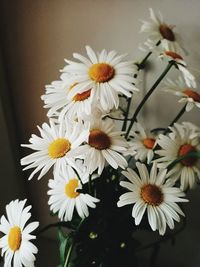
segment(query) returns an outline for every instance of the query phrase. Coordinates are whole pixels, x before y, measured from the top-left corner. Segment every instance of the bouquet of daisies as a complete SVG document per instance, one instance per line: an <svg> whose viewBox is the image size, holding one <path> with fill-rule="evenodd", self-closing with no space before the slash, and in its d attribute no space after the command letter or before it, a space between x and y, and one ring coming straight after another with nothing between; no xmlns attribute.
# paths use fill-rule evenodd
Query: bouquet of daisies
<svg viewBox="0 0 200 267"><path fill-rule="evenodd" d="M200 108L200 95L197 91L195 78L183 57L186 53L179 35L175 32L173 27L164 22L161 14L156 14L150 8L150 20L142 22L141 31L150 34L142 49L147 51L142 61L125 60L126 55L118 55L116 51L103 51L96 53L91 47L86 46L87 57L77 53L73 54L74 60L65 60L66 66L62 69L60 79L46 86L45 93L42 97L49 121L38 128L39 135L32 134L28 144L21 146L31 148L33 152L21 160L21 165L26 166L24 170L33 169L29 176L29 180L36 176L39 180L51 169L53 178L49 180L48 202L52 216L57 216L59 221L52 226L58 228L59 248L60 260L59 267L107 267L114 266L119 267L139 266L137 253L147 246L157 247L164 240L174 237L184 225L184 219L180 223L181 227L174 231L175 222L180 222L181 216L184 216L182 202L187 202L186 192L197 184L200 176L199 162L200 152L200 128L189 122L178 123L179 118L194 107ZM31 242L41 230L36 230L38 222L27 223L31 216L30 211L31 206L25 206L26 200L15 200L6 206L7 219L3 214L0 224L0 230L4 235L0 240L5 266L10 267L34 266L35 256L37 249ZM183 106L167 128L147 129L139 114L146 102L160 84L161 90L175 94ZM145 68L145 64L152 54L160 59L166 66L143 98L137 103L134 98L140 90L140 74ZM137 234L139 230L150 231L157 231L161 237L151 244L141 244ZM175 81L166 77L170 70L176 72L178 77Z"/></svg>

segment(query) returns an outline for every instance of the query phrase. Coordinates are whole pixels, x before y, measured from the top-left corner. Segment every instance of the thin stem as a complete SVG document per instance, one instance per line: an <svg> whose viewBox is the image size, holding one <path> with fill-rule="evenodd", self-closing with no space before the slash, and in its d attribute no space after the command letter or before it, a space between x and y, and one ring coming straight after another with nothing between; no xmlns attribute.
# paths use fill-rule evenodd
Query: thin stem
<svg viewBox="0 0 200 267"><path fill-rule="evenodd" d="M90 195L92 192L92 176L90 173L89 178L88 184L88 188Z"/></svg>
<svg viewBox="0 0 200 267"><path fill-rule="evenodd" d="M161 131L165 131L167 129L165 128L155 128L151 130L152 133Z"/></svg>
<svg viewBox="0 0 200 267"><path fill-rule="evenodd" d="M145 64L147 60L150 56L152 53L151 51L150 51L141 62L137 64L139 70L142 69L144 69Z"/></svg>
<svg viewBox="0 0 200 267"><path fill-rule="evenodd" d="M176 164L181 162L183 160L191 157L194 158L200 158L200 152L190 152L186 154L186 155L178 157L178 158L170 163L167 167L168 171L172 169Z"/></svg>
<svg viewBox="0 0 200 267"><path fill-rule="evenodd" d="M169 127L173 126L174 124L175 123L179 120L184 113L186 109L186 105L188 104L185 104L185 105L179 112L173 120L168 127L168 129L167 127L163 134L165 135L166 134L170 131Z"/></svg>
<svg viewBox="0 0 200 267"><path fill-rule="evenodd" d="M123 121L124 121L123 125L122 126L122 131L125 131L127 126L127 123L129 119L128 118L130 108L132 99L132 98L133 97L129 98L127 102L128 102L126 110L124 113L126 115L124 115L125 117ZM146 62L151 55L152 53L152 51L150 51L150 53L149 51L145 57L144 57L140 63L136 63L134 64L138 67L138 71L140 71L140 70L145 68L145 66ZM157 47L160 43L160 42L159 40L156 44ZM136 78L138 75L139 74L135 74L134 77Z"/></svg>
<svg viewBox="0 0 200 267"><path fill-rule="evenodd" d="M145 68L145 64L149 57L151 56L152 52L153 51L150 51L141 62L137 64L138 68L138 70L143 69ZM160 39L156 44L156 46L159 46L161 42Z"/></svg>
<svg viewBox="0 0 200 267"><path fill-rule="evenodd" d="M56 223L50 224L39 230L36 234L37 236L50 229L51 228L60 226L65 227L67 227L65 222L58 222Z"/></svg>
<svg viewBox="0 0 200 267"><path fill-rule="evenodd" d="M68 250L68 251L65 262L64 267L68 267L68 265L70 261L71 256L73 249L74 245L75 241L74 243L75 240L73 238L73 240Z"/></svg>
<svg viewBox="0 0 200 267"><path fill-rule="evenodd" d="M81 179L79 174L75 168L73 168L73 169L77 176L81 184L82 186L83 184L83 183Z"/></svg>
<svg viewBox="0 0 200 267"><path fill-rule="evenodd" d="M117 118L112 117L108 115L109 116L105 116L108 118L119 121L124 121L124 117L123 119ZM129 118L127 118L127 121L131 121L131 119Z"/></svg>
<svg viewBox="0 0 200 267"><path fill-rule="evenodd" d="M173 126L173 124L177 122L181 117L184 113L186 109L186 107L187 103L180 111L170 124L169 127L172 126Z"/></svg>
<svg viewBox="0 0 200 267"><path fill-rule="evenodd" d="M122 131L125 131L127 126L127 121L129 120L128 117L131 104L132 98L132 97L128 99L127 109L126 109L124 121L122 128ZM145 66L146 62L151 55L152 53L152 51L150 51L150 53L149 51L145 57L144 57L140 63L136 63L137 68L138 66L138 71L140 71L140 70L145 68ZM156 46L157 46L161 43L159 42L161 41L157 42ZM136 73L134 77L136 78L138 76Z"/></svg>
<svg viewBox="0 0 200 267"><path fill-rule="evenodd" d="M70 262L71 257L73 250L73 248L75 244L75 240L76 236L77 235L75 235L68 250L66 258L64 265L64 267L68 267ZM76 230L76 234L78 234L77 233L85 220L86 219L82 219L78 226Z"/></svg>
<svg viewBox="0 0 200 267"><path fill-rule="evenodd" d="M139 104L131 120L131 122L128 129L126 134L125 137L127 140L129 135L129 134L133 125L136 120L137 122L137 117L140 111L144 105L145 103L157 87L162 80L166 75L171 68L174 64L174 62L172 61L170 62L169 62L166 68L150 89Z"/></svg>
<svg viewBox="0 0 200 267"><path fill-rule="evenodd" d="M129 98L128 100L127 109L125 113L125 115L124 122L122 127L122 131L125 131L127 126L128 117L131 104L131 102L132 98Z"/></svg>

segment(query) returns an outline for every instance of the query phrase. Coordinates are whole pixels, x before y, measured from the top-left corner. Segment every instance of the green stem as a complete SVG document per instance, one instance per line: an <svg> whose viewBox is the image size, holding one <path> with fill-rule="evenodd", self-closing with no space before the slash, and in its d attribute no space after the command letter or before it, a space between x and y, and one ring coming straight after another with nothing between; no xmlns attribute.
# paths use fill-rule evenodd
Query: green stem
<svg viewBox="0 0 200 267"><path fill-rule="evenodd" d="M108 118L119 121L124 121L124 118L120 119L121 118L115 118L108 115L109 116L105 116ZM127 121L130 121L132 119L128 118L127 117Z"/></svg>
<svg viewBox="0 0 200 267"><path fill-rule="evenodd" d="M173 124L177 122L181 117L184 113L186 109L186 104L180 111L174 119L170 124L169 126L173 126Z"/></svg>
<svg viewBox="0 0 200 267"><path fill-rule="evenodd" d="M64 265L64 267L68 267L70 262L71 257L73 250L74 244L75 246L75 241L76 235L73 237L73 240L68 250L66 258ZM85 219L86 218L82 219L78 226L76 230L76 234L77 234L77 233L85 220Z"/></svg>
<svg viewBox="0 0 200 267"><path fill-rule="evenodd" d="M168 171L172 169L175 165L183 160L184 160L191 157L194 158L200 158L200 152L198 151L196 152L190 152L183 156L178 157L178 158L169 164L167 168L168 170Z"/></svg>
<svg viewBox="0 0 200 267"><path fill-rule="evenodd" d="M142 69L146 68L145 67L145 64L149 57L151 56L152 52L150 51L141 62L137 64L139 70Z"/></svg>
<svg viewBox="0 0 200 267"><path fill-rule="evenodd" d="M92 176L90 173L89 177L88 186L89 194L92 194Z"/></svg>
<svg viewBox="0 0 200 267"><path fill-rule="evenodd" d="M129 119L128 118L130 108L132 99L132 98L133 97L129 98L127 102L128 102L125 114L125 117L123 121L124 121L122 128L122 131L125 131L127 126L127 123ZM138 63L134 64L138 67L138 71L140 71L140 70L145 68L145 66L146 62L151 55L152 53L152 51L150 51L150 53L149 51L145 57L144 57L140 63ZM157 47L160 43L160 42L159 40L156 44ZM134 77L137 77L137 74L135 74Z"/></svg>
<svg viewBox="0 0 200 267"><path fill-rule="evenodd" d="M73 249L75 241L74 238L73 240L68 250L68 251L64 265L64 267L68 267L68 265L70 261L71 256Z"/></svg>
<svg viewBox="0 0 200 267"><path fill-rule="evenodd" d="M39 230L36 234L37 236L50 229L51 228L60 226L64 227L68 227L67 226L65 222L59 222L51 224L50 224Z"/></svg>
<svg viewBox="0 0 200 267"><path fill-rule="evenodd" d="M131 104L132 97L128 99L127 109L125 115L124 122L122 127L122 131L125 131L127 126L128 117Z"/></svg>
<svg viewBox="0 0 200 267"><path fill-rule="evenodd" d="M126 134L125 137L127 140L129 135L129 134L133 125L136 120L137 122L137 117L140 111L144 105L145 103L151 95L162 80L166 75L171 68L174 64L174 61L170 61L172 62L169 62L166 68L160 76L156 81L148 92L144 97L138 106L131 120L131 122L128 129Z"/></svg>
<svg viewBox="0 0 200 267"><path fill-rule="evenodd" d="M186 109L186 107L187 103L180 111L170 124L168 127L168 129L167 127L163 134L165 135L166 134L170 131L169 127L173 126L174 124L175 123L179 120L184 113Z"/></svg>
<svg viewBox="0 0 200 267"><path fill-rule="evenodd" d="M141 62L137 64L138 68L138 70L146 68L145 67L146 62L151 55L152 53L152 51L150 51L144 58ZM156 44L156 46L159 46L161 42L160 39Z"/></svg>
<svg viewBox="0 0 200 267"><path fill-rule="evenodd" d="M155 128L151 130L152 133L161 131L165 131L167 129L165 128Z"/></svg>
<svg viewBox="0 0 200 267"><path fill-rule="evenodd" d="M83 183L79 175L79 174L75 168L73 168L73 169L77 176L81 184L82 186L83 184Z"/></svg>

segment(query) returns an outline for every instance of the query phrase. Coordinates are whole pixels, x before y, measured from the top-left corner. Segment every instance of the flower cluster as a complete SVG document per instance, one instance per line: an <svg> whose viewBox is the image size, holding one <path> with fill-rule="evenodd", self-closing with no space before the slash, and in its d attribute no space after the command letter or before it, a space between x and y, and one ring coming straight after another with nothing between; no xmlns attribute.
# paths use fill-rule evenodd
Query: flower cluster
<svg viewBox="0 0 200 267"><path fill-rule="evenodd" d="M45 94L40 98L44 101L44 108L48 109L47 114L49 122L38 126L39 135L33 134L28 143L21 146L34 150L31 154L21 159L21 165L25 166L23 170L33 169L29 176L29 180L36 176L40 180L51 168L53 177L49 181L48 202L51 212L57 215L60 221L69 223L78 217L80 221L77 231L79 230L81 223L98 209L106 199L98 192L103 180L114 185L112 189L118 197L114 204L117 208L132 204L132 215L136 226L140 224L145 216L152 231L158 230L160 235L164 235L168 227L174 229L174 221L180 222L180 215L185 216L178 203L189 201L185 198L187 189L194 188L200 178L199 156L200 152L200 128L189 122L178 123L177 121L185 111L190 112L194 106L200 108L200 95L196 89L197 83L181 54L185 51L182 44L180 36L175 32L173 27L164 22L161 14L156 14L150 8L150 21L143 21L141 31L149 34L145 46L149 48L149 53L140 63L125 60L125 55L118 55L116 51L109 52L104 49L99 53L94 52L91 47L86 46L87 57L77 53L73 54L75 61L65 59L66 66L62 69L60 79L46 86ZM37 228L38 223L32 223L24 227L30 216L30 206L24 209L25 201L16 200L8 205L6 209L8 220L2 215L0 229L5 235L0 242L2 253L5 257L5 266L23 266L34 266L35 254L38 250L28 241L34 238L30 233ZM171 68L180 72L180 77L175 81L167 79L163 82L162 90L176 95L180 98L179 102L186 104L170 125L165 128L147 129L138 118L139 113L145 103L158 85L165 77ZM167 63L167 67L139 104L135 103L136 107L134 115L131 112L130 107L139 89L138 75L145 65L146 61L153 52ZM103 191L106 195L107 191L104 187ZM68 266L66 261L63 266Z"/></svg>

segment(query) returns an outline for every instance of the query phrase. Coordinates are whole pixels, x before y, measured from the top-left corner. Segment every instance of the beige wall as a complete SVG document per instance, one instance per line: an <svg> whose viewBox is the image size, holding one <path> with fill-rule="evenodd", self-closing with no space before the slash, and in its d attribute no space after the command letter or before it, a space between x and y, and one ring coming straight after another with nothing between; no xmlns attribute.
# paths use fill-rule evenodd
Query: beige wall
<svg viewBox="0 0 200 267"><path fill-rule="evenodd" d="M160 9L169 23L177 25L177 28L184 38L186 46L190 52L189 62L196 68L200 68L200 21L199 16L200 4L199 0L132 0L47 0L2 0L0 4L1 30L1 37L4 54L4 62L6 67L9 86L17 124L17 128L21 143L27 143L31 133L37 133L36 126L46 120L46 111L42 108L43 104L39 97L44 93L44 86L59 77L58 70L62 68L64 64L63 58L70 58L73 52L85 53L84 45L89 44L96 50L107 49L115 49L121 53L129 53L131 59L138 59L142 55L137 46L145 40L145 36L138 33L140 28L140 19L148 19L149 15L148 8L151 7ZM160 96L167 104L158 106L158 96L151 99L151 105L145 111L156 127L160 121L163 127L174 116L172 112L180 109L177 101L167 95ZM44 178L39 182L33 179L29 184L30 195L37 215L43 223L48 223L49 219L46 192L48 178ZM189 118L194 122L199 123L199 113L193 111L184 118ZM147 78L149 84L152 78L148 73ZM25 179L29 173L24 173ZM21 153L25 155L24 149Z"/></svg>

